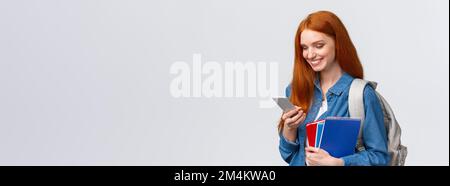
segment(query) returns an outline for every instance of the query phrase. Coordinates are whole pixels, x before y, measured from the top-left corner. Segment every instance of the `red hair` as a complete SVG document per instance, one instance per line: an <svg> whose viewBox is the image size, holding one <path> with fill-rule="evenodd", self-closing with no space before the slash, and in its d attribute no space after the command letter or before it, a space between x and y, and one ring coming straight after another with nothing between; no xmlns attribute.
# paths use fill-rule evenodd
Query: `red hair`
<svg viewBox="0 0 450 186"><path fill-rule="evenodd" d="M290 100L293 104L301 107L304 113L308 113L314 94L314 82L317 75L303 57L303 49L301 46L301 33L306 29L307 29L323 33L333 38L335 42L335 58L339 64L343 71L356 78L363 78L363 68L358 57L357 52L344 25L336 15L328 11L318 11L307 16L300 24L297 31L295 39L295 54L293 76L291 84L291 91ZM282 119L277 127L281 132L284 121Z"/></svg>

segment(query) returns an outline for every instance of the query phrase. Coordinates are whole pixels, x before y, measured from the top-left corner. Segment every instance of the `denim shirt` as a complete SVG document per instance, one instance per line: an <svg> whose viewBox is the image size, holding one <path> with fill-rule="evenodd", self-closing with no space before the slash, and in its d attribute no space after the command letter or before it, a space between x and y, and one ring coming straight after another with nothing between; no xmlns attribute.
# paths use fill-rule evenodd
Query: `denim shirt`
<svg viewBox="0 0 450 186"><path fill-rule="evenodd" d="M355 146L355 154L340 158L344 161L344 166L355 165L359 166L368 165L387 165L390 160L387 148L387 141L386 130L384 126L384 118L380 103L373 88L367 85L364 89L363 98L364 103L365 115L363 130L363 142L366 149L357 153ZM322 93L319 78L315 79L314 98L311 106L303 123L301 123L297 130L297 138L295 142L287 141L280 131L280 137L279 150L282 157L290 166L304 166L305 165L305 124L313 122L317 115L322 103ZM328 107L326 112L321 115L318 120L324 119L329 116L345 117L349 117L348 104L348 98L350 86L354 78L345 72L340 78L328 91L326 95ZM291 84L286 89L286 95L288 98L291 94Z"/></svg>

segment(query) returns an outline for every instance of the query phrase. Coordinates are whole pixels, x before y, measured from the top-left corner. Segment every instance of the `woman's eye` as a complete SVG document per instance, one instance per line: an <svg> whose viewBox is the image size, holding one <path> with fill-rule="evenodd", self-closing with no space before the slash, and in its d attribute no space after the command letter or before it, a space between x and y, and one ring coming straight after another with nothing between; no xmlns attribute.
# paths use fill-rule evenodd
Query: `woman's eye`
<svg viewBox="0 0 450 186"><path fill-rule="evenodd" d="M319 49L323 47L325 45L317 45L316 48L320 48Z"/></svg>

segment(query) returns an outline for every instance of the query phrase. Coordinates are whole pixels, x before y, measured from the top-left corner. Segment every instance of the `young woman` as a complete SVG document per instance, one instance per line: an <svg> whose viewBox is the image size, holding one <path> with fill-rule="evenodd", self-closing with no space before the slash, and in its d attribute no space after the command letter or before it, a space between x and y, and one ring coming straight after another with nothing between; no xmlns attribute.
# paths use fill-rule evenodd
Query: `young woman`
<svg viewBox="0 0 450 186"><path fill-rule="evenodd" d="M279 124L280 140L279 148L282 158L290 165L326 166L341 165L386 165L390 162L387 147L387 140L382 109L379 101L373 88L369 86L365 87L363 96L365 113L363 132L363 140L365 149L349 156L338 158L330 156L325 150L312 147L305 147L305 124L331 116L344 117L349 117L348 102L349 89L353 78L363 78L363 69L354 46L344 25L336 15L327 11L318 11L307 16L300 24L295 39L295 57L292 82L286 89L286 95L297 108L297 109L282 114L281 120Z"/></svg>

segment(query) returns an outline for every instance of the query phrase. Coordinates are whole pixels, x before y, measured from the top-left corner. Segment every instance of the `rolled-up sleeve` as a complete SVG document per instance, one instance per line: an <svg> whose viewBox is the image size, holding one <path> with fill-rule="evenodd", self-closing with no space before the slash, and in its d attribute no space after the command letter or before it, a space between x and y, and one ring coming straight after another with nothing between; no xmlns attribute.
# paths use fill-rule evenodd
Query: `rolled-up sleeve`
<svg viewBox="0 0 450 186"><path fill-rule="evenodd" d="M377 96L375 91L372 87L367 85L364 90L364 102L365 116L362 134L365 150L359 152L352 155L347 156L343 157L344 165L348 166L353 165L359 166L378 165L382 166L388 164L390 160L387 147L387 139L386 130L384 124L384 118L383 113L380 102Z"/></svg>

